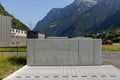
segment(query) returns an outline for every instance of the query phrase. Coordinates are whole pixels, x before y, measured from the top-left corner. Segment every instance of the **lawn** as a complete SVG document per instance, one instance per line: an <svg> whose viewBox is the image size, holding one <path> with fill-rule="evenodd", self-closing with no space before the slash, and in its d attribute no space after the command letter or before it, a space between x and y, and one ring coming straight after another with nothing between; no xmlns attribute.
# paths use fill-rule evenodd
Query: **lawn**
<svg viewBox="0 0 120 80"><path fill-rule="evenodd" d="M102 51L120 51L120 45L102 45Z"/></svg>
<svg viewBox="0 0 120 80"><path fill-rule="evenodd" d="M26 52L26 47L17 47L19 48L15 47L2 47L4 48L0 47L0 52L18 52L16 51L21 52Z"/></svg>
<svg viewBox="0 0 120 80"><path fill-rule="evenodd" d="M26 52L26 47L17 47L19 48L15 47L8 47L4 48L6 47L2 48L0 46L0 52L18 52L16 51L21 52ZM102 45L102 51L120 51L120 44L118 45Z"/></svg>
<svg viewBox="0 0 120 80"><path fill-rule="evenodd" d="M16 54L8 54L6 53L2 54L1 52L0 57L0 80L3 80L1 79L5 77L14 71L18 69L26 64L26 56L22 54L22 55L17 56Z"/></svg>

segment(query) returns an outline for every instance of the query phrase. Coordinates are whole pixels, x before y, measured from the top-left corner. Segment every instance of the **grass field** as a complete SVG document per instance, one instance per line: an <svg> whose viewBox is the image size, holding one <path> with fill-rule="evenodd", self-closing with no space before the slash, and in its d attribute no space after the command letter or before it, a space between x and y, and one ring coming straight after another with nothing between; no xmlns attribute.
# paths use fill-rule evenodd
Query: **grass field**
<svg viewBox="0 0 120 80"><path fill-rule="evenodd" d="M8 53L4 54L6 53L2 54L1 52L0 57L0 80L3 80L1 79L7 76L7 75L18 69L24 65L26 64L26 57L27 56L23 55L16 56L16 54L6 54Z"/></svg>
<svg viewBox="0 0 120 80"><path fill-rule="evenodd" d="M16 51L21 52L26 52L26 47L19 47L17 51L17 47L9 47L7 48L0 48L0 52L18 52ZM118 45L102 45L102 51L120 51L120 44Z"/></svg>
<svg viewBox="0 0 120 80"><path fill-rule="evenodd" d="M26 51L26 47L17 47L19 48L15 47L2 47L4 48L0 48L0 52L17 52L17 51L21 52L25 52Z"/></svg>
<svg viewBox="0 0 120 80"><path fill-rule="evenodd" d="M120 51L120 45L102 45L102 51Z"/></svg>

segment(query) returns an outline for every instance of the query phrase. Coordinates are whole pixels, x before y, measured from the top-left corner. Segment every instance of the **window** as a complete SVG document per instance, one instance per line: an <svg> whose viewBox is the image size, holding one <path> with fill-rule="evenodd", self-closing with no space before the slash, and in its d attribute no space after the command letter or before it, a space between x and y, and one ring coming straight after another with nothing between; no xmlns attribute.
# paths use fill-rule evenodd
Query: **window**
<svg viewBox="0 0 120 80"><path fill-rule="evenodd" d="M14 28L12 30L14 33Z"/></svg>
<svg viewBox="0 0 120 80"><path fill-rule="evenodd" d="M20 33L20 30L18 30L18 33Z"/></svg>
<svg viewBox="0 0 120 80"><path fill-rule="evenodd" d="M22 29L21 32L23 33Z"/></svg>
<svg viewBox="0 0 120 80"><path fill-rule="evenodd" d="M18 38L18 36L15 37Z"/></svg>
<svg viewBox="0 0 120 80"><path fill-rule="evenodd" d="M14 38L14 36L11 37Z"/></svg>
<svg viewBox="0 0 120 80"><path fill-rule="evenodd" d="M17 45L21 43L17 41L16 42Z"/></svg>
<svg viewBox="0 0 120 80"><path fill-rule="evenodd" d="M14 44L14 42L11 43Z"/></svg>

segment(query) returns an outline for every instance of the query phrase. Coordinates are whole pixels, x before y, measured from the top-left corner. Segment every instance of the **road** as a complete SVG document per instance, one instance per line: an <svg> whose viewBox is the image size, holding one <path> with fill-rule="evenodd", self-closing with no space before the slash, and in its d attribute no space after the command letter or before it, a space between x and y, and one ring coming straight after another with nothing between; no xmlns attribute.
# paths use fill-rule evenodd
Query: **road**
<svg viewBox="0 0 120 80"><path fill-rule="evenodd" d="M120 52L103 52L102 55L102 61L103 65L111 65L115 66L120 69Z"/></svg>

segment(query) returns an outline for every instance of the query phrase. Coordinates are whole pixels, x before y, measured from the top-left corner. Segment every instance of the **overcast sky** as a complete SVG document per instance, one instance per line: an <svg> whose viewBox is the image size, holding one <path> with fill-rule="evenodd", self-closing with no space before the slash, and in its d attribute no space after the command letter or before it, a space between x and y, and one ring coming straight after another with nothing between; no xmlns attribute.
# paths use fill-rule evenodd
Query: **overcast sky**
<svg viewBox="0 0 120 80"><path fill-rule="evenodd" d="M69 4L73 2L75 0L0 0L1 3L8 12L24 23L29 26L30 26L30 22L31 24L32 29L34 26L35 28L36 23L44 17L45 17L45 16L48 12L50 10L53 8L62 8Z"/></svg>

